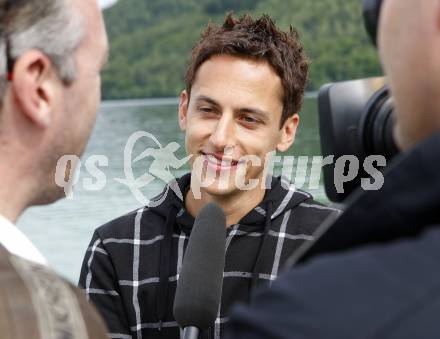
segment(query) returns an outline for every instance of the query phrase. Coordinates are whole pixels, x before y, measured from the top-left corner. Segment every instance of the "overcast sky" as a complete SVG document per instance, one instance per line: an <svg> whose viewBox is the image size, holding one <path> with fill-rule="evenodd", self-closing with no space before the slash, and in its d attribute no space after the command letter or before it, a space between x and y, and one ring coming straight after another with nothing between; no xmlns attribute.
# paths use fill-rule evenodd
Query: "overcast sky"
<svg viewBox="0 0 440 339"><path fill-rule="evenodd" d="M101 7L106 7L111 5L115 3L118 0L99 0L99 3Z"/></svg>

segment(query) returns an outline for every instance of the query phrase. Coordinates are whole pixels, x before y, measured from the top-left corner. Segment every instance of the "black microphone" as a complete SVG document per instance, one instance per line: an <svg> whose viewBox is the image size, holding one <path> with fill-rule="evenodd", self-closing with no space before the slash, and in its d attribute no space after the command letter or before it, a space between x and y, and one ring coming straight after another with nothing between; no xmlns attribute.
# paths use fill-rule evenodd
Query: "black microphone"
<svg viewBox="0 0 440 339"><path fill-rule="evenodd" d="M184 258L176 291L173 311L176 321L183 330L183 339L197 339L200 331L209 328L214 324L220 304L225 258L226 232L226 216L220 207L212 202L202 208L195 220L191 233Z"/></svg>

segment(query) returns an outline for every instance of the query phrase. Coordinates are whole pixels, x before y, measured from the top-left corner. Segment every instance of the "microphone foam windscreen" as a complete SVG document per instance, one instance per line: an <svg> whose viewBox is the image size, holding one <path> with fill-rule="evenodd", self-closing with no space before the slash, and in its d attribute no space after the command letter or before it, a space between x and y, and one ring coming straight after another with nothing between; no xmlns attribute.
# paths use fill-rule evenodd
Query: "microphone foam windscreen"
<svg viewBox="0 0 440 339"><path fill-rule="evenodd" d="M202 330L211 327L215 321L220 303L225 257L226 233L226 221L225 214L219 206L213 203L210 203L203 207L195 220L184 257L181 271L177 286L174 303L174 316L180 327L195 326Z"/></svg>

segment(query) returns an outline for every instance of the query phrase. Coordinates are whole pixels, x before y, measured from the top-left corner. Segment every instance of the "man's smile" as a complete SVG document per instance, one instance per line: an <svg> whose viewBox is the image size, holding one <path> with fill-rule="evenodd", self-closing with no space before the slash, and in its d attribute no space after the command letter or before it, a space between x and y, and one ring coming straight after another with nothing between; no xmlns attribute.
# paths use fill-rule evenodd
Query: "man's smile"
<svg viewBox="0 0 440 339"><path fill-rule="evenodd" d="M235 169L240 162L228 156L227 156L223 153L215 153L201 152L202 157L203 156L206 163L209 167L217 171L221 170L223 171L224 170Z"/></svg>

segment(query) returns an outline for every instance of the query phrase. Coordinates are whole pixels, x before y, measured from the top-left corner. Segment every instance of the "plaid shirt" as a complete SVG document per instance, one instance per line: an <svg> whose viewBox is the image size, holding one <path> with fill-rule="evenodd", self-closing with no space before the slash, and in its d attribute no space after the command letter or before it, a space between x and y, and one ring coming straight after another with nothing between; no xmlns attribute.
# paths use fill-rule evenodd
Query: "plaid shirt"
<svg viewBox="0 0 440 339"><path fill-rule="evenodd" d="M180 332L172 312L176 285L194 219L185 209L183 204L171 190L165 189L170 192L163 203L158 207L151 208L145 207L114 220L100 227L95 231L83 262L79 285L85 290L87 297L95 303L108 325L110 338L179 338ZM292 185L288 190L281 185L281 178L273 179L272 188L266 192L264 200L244 217L239 223L231 226L227 229L226 255L221 304L215 324L203 334L203 338L212 338L219 339L233 303L249 301L254 278L260 283L271 283L277 276L284 263L303 242L313 240L312 234L325 218L340 211L316 203L308 193L297 190ZM178 181L183 193L189 189L190 175L186 175ZM161 276L165 278L161 285Z"/></svg>

